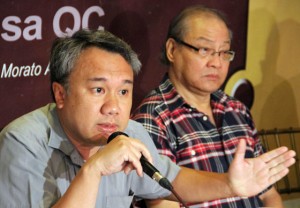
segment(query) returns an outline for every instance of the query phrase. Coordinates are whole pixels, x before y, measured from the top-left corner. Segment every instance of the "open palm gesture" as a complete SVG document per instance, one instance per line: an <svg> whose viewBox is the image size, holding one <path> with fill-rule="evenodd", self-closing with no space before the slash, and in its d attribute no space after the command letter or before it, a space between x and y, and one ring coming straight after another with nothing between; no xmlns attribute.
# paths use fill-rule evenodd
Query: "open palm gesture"
<svg viewBox="0 0 300 208"><path fill-rule="evenodd" d="M294 160L295 153L293 150L289 150L285 147L281 147L265 153L258 157L249 159L244 159L246 148L246 140L241 140L237 148L234 159L230 167L229 172L229 178L232 190L239 196L245 197L252 196L258 194L262 190L273 184L278 181L288 173L289 171L288 167L295 163L295 158Z"/></svg>

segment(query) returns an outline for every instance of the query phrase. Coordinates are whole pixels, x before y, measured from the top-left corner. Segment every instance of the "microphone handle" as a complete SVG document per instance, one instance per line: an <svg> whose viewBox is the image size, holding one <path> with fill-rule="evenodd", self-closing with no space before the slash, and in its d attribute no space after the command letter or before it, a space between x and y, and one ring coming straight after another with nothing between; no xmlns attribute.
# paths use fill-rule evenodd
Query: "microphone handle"
<svg viewBox="0 0 300 208"><path fill-rule="evenodd" d="M153 178L153 176L156 172L160 172L150 163L149 163L147 159L142 155L140 159L141 164L143 168L143 170L146 174L152 178Z"/></svg>

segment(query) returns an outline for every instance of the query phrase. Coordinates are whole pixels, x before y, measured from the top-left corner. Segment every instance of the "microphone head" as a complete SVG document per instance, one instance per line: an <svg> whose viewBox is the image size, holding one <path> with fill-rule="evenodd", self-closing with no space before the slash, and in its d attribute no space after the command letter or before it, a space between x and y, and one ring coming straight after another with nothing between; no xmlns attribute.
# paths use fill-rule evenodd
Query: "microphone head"
<svg viewBox="0 0 300 208"><path fill-rule="evenodd" d="M107 144L111 141L116 137L120 135L123 135L127 137L129 136L125 133L120 131L115 131L117 132L114 132L108 137Z"/></svg>

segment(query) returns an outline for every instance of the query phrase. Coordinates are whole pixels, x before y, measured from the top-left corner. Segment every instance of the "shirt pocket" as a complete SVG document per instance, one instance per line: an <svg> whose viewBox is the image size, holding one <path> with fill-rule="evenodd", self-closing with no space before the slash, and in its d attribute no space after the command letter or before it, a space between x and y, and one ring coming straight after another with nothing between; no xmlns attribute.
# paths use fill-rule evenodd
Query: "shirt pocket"
<svg viewBox="0 0 300 208"><path fill-rule="evenodd" d="M132 202L133 198L133 196L123 196L121 197L115 196L113 197L107 197L106 208L129 208Z"/></svg>

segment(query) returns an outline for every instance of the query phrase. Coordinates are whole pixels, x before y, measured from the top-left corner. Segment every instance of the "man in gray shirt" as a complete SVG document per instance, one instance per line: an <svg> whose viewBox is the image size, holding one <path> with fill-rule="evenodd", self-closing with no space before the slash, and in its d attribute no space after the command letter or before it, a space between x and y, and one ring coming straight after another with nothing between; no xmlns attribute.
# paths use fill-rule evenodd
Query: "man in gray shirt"
<svg viewBox="0 0 300 208"><path fill-rule="evenodd" d="M153 180L147 176L143 177L143 171L140 159L142 155L160 171L171 182L174 189L184 201L195 202L233 196L250 196L258 193L287 174L289 166L294 163L295 152L282 147L253 159L244 159L245 147L245 140L240 143L234 160L227 174L220 174L203 172L177 166L165 157L159 156L151 138L141 125L129 119L132 101L133 83L133 77L140 69L141 65L135 52L123 41L106 31L93 31L83 30L77 32L71 37L60 38L55 41L51 50L50 65L52 91L55 102L38 109L15 120L2 130L0 137L0 207L129 207L134 196L148 199L165 198L172 200L177 200L175 196L169 191L161 187ZM116 131L123 131L131 137L120 135L106 145L108 137Z"/></svg>

